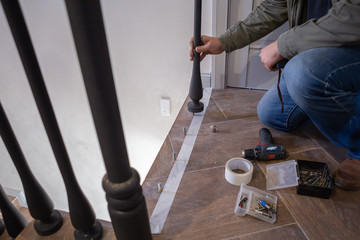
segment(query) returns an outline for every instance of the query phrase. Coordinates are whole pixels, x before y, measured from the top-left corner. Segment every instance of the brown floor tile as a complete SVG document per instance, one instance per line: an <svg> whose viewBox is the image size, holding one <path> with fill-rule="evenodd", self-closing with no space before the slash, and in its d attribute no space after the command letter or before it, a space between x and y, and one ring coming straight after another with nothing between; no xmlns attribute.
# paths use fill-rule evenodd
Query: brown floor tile
<svg viewBox="0 0 360 240"><path fill-rule="evenodd" d="M280 189L272 192L278 195L278 218L275 224L267 223L250 216L238 217L233 213L235 202L239 188L228 183L224 177L224 166L227 160L234 157L240 157L242 150L254 147L259 140L259 130L265 126L258 121L256 110L257 103L266 91L260 91L240 89L227 89L223 90L213 90L211 99L188 164L161 235L153 235L154 239L305 239L357 239L360 234L358 226L360 211L358 200L360 196L360 191L349 192L336 188L329 200L312 197L297 195L295 187ZM273 136L274 143L286 147L288 154L287 160L296 159L325 162L329 165L330 172L334 172L346 154L346 150L333 146L315 127L308 126L296 131L284 132L269 128ZM178 153L185 137L182 128L190 125L192 114L188 114L186 106L188 99L182 110L161 150L166 153L160 154L155 162L150 175L154 177L145 179L143 186L150 216L160 195L157 191L157 182L166 181L165 175L172 164L156 163L156 161L165 162L172 150ZM281 161L253 161L255 169L253 179L250 185L263 190L267 188L264 173L268 164L279 162ZM210 127L214 123L217 127L217 132L212 134ZM162 171L161 164L166 169Z"/></svg>
<svg viewBox="0 0 360 240"><path fill-rule="evenodd" d="M309 239L356 239L360 234L360 230L357 223L360 219L358 216L360 215L360 206L357 201L360 197L360 191L344 191L336 187L330 199L322 199L314 197L297 195L295 187L276 190L278 194L290 211ZM321 149L318 149L294 154L290 155L291 158L322 162L326 162L331 172L333 172L339 164L336 161ZM265 164L264 163L259 163L264 171Z"/></svg>
<svg viewBox="0 0 360 240"><path fill-rule="evenodd" d="M273 140L274 144L284 146L289 154L296 152L306 151L308 150L315 149L319 149L319 147L313 139L312 139L306 134L301 130L297 130L286 132L267 127L270 131L273 137Z"/></svg>
<svg viewBox="0 0 360 240"><path fill-rule="evenodd" d="M177 156L180 151L181 148L183 143L186 136L183 131L183 127L176 127L171 129L168 135L173 152L175 152L176 156L175 157ZM186 126L183 126L186 127L186 132L189 128L190 124Z"/></svg>
<svg viewBox="0 0 360 240"><path fill-rule="evenodd" d="M161 183L162 189L166 183L167 177L163 177L161 178L157 178L147 179L142 183L143 193L145 198L148 211L149 219L157 203L160 194L158 190L158 183Z"/></svg>
<svg viewBox="0 0 360 240"><path fill-rule="evenodd" d="M174 150L173 149L171 141L169 137L169 135L165 140L155 160L148 173L145 179L149 179L163 177L167 177L174 163L174 161L172 155Z"/></svg>
<svg viewBox="0 0 360 240"><path fill-rule="evenodd" d="M179 112L175 122L174 123L172 127L173 128L177 128L188 127L190 124L192 120L193 115L187 109L187 104L192 100L188 97L185 101L182 107Z"/></svg>
<svg viewBox="0 0 360 240"><path fill-rule="evenodd" d="M216 123L217 129L216 133L212 133L210 129L211 123L206 124L202 124L193 149L186 171L194 171L219 166L224 166L229 159L236 157L240 157L243 149L254 147L257 141L257 139L252 128L255 123L252 119L238 119L229 121L220 122Z"/></svg>
<svg viewBox="0 0 360 240"><path fill-rule="evenodd" d="M265 222L251 216L239 217L234 214L234 209L237 195L239 191L239 187L230 184L225 180L223 167L217 167L200 171L188 173L184 175L180 186L178 190L161 235L170 239L219 239L237 236L288 224L294 222L292 217L280 199L278 202L278 212L277 221L273 224ZM265 187L265 178L263 174L257 166L255 166L253 180L249 185L262 189Z"/></svg>
<svg viewBox="0 0 360 240"><path fill-rule="evenodd" d="M237 238L232 238L230 239L243 240L279 240L283 239L296 240L306 240L307 238L297 224L290 224L283 226L274 228L267 230L254 233L246 234L245 236L241 236Z"/></svg>
<svg viewBox="0 0 360 240"><path fill-rule="evenodd" d="M0 240L10 240L14 238L11 238L8 234L7 230L5 228L4 232L0 235Z"/></svg>
<svg viewBox="0 0 360 240"><path fill-rule="evenodd" d="M303 131L309 136L321 147L333 157L336 161L340 163L344 160L345 160L348 150L344 148L337 146L336 146L329 141L326 137L322 135L318 129L313 125L310 125L303 128Z"/></svg>
<svg viewBox="0 0 360 240"><path fill-rule="evenodd" d="M192 171L221 165L225 165L227 160L234 157L241 157L242 151L245 149L254 148L259 140L259 131L264 125L257 121L247 118L220 122L216 123L217 129L216 133L211 133L210 126L213 123L206 124L202 124L188 165L186 171ZM309 137L302 131L283 132L275 129L270 129L272 134L274 143L286 147L288 153L299 152L314 149L319 149L319 146Z"/></svg>
<svg viewBox="0 0 360 240"><path fill-rule="evenodd" d="M204 117L202 124L219 122L227 120L225 116L221 111L219 107L217 106L215 101L211 98L205 114Z"/></svg>
<svg viewBox="0 0 360 240"><path fill-rule="evenodd" d="M257 119L257 104L261 98L265 93L265 91L258 91L243 89L225 89L223 90L217 90L212 92L212 97L227 119L250 118Z"/></svg>

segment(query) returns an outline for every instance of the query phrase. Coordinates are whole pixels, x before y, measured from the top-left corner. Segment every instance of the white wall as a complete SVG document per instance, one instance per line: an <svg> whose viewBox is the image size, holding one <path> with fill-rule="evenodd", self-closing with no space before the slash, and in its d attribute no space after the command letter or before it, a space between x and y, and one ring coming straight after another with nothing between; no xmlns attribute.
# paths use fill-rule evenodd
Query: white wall
<svg viewBox="0 0 360 240"><path fill-rule="evenodd" d="M116 87L118 95L131 166L138 170L143 181L178 113L187 95L192 65L189 61L189 39L193 31L193 1L174 0L134 1L103 0L102 5ZM63 0L38 0L20 1L45 81L74 170L81 187L93 206L98 218L109 219L105 198L101 183L105 170L88 104ZM19 57L2 9L0 8L0 99L31 168L54 202L56 208L67 211L68 207L64 185L34 101ZM0 139L0 182L4 187L22 190L21 182L3 143ZM211 1L203 1L203 33L211 35ZM171 99L171 117L160 116L160 97L167 97ZM202 63L202 71L209 74L211 64L209 59Z"/></svg>

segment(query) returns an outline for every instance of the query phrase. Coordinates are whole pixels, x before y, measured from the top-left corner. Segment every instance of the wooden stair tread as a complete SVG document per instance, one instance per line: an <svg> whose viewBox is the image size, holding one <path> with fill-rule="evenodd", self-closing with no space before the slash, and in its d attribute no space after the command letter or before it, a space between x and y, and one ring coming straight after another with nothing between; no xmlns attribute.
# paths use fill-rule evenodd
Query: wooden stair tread
<svg viewBox="0 0 360 240"><path fill-rule="evenodd" d="M33 226L34 220L32 219L29 223L19 235L15 240L45 240L50 239L48 240L59 239L74 239L74 228L71 224L71 221L68 213L59 211L63 217L64 223L60 230L53 234L48 236L42 236L38 235ZM116 239L115 234L111 227L111 223L101 220L100 221L103 227L103 238L101 239L107 240L111 240ZM3 234L0 236L0 240L8 240L12 239L5 230ZM20 210L26 214L30 216L26 208Z"/></svg>

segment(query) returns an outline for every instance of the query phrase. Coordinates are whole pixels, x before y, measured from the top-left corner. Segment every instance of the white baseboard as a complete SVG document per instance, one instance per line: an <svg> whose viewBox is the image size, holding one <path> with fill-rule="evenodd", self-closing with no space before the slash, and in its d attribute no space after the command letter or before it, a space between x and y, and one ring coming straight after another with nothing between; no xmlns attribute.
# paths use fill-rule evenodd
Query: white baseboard
<svg viewBox="0 0 360 240"><path fill-rule="evenodd" d="M27 204L26 200L25 195L22 191L8 188L4 187L4 190L7 195L15 197L18 199L19 203L22 207L28 207Z"/></svg>
<svg viewBox="0 0 360 240"><path fill-rule="evenodd" d="M211 86L211 74L209 73L201 73L202 85L203 88L210 88Z"/></svg>

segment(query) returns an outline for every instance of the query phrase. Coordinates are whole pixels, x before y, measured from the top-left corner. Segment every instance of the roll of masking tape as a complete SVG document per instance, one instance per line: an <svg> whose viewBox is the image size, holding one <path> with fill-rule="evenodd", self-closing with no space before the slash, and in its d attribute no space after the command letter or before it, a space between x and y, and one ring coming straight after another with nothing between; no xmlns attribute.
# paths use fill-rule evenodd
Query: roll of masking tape
<svg viewBox="0 0 360 240"><path fill-rule="evenodd" d="M234 185L241 186L242 183L247 184L251 181L253 173L253 166L251 162L243 158L232 158L226 162L225 169L225 177L228 182ZM237 173L233 170L239 170L237 169L244 171L243 173Z"/></svg>

